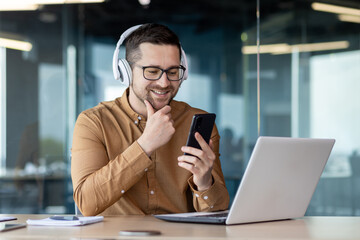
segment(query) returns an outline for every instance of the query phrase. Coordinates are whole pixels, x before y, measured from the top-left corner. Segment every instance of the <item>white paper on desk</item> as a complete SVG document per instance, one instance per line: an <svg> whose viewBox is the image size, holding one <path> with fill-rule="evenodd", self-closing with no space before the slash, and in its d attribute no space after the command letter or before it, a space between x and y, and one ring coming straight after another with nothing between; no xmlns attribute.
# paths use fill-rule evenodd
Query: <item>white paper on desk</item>
<svg viewBox="0 0 360 240"><path fill-rule="evenodd" d="M79 217L79 220L54 220L49 218L41 219L28 219L27 222L28 225L47 226L80 226L93 223L99 222L103 221L104 217L102 216L94 216L90 217Z"/></svg>

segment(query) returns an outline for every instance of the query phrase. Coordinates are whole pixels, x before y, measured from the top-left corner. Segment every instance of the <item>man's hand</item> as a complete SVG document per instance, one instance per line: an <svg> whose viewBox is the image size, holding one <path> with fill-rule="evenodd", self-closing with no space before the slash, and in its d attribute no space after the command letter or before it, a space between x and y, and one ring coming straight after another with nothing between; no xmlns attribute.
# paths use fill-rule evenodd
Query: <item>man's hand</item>
<svg viewBox="0 0 360 240"><path fill-rule="evenodd" d="M144 102L146 106L147 112L147 120L145 128L143 133L137 141L144 151L149 157L153 151L165 144L169 141L175 132L174 123L171 116L171 106L167 105L155 112L151 104L146 100Z"/></svg>
<svg viewBox="0 0 360 240"><path fill-rule="evenodd" d="M184 155L178 157L178 165L183 168L189 170L193 175L193 179L194 183L197 187L197 191L202 191L206 190L211 187L213 181L211 172L213 167L214 162L216 157L213 151L213 147L211 139L209 145L206 142L198 132L196 132L195 137L199 144L201 149L185 146L181 148L182 151L192 155Z"/></svg>

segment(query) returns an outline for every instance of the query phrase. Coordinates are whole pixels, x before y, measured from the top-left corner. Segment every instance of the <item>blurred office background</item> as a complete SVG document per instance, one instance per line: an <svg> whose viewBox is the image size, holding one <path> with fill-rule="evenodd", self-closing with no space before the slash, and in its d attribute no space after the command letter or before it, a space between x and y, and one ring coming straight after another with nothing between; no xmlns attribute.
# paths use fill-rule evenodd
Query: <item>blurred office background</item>
<svg viewBox="0 0 360 240"><path fill-rule="evenodd" d="M258 1L236 0L211 1L120 0L109 0L97 3L68 3L49 4L44 0L26 4L13 0L0 2L0 213L74 213L70 172L70 151L74 124L77 116L81 111L94 106L99 102L121 96L124 89L112 76L112 55L117 41L122 32L133 25L149 22L165 23L178 34L189 61L190 76L183 84L177 99L217 114L216 122L221 135L221 161L228 189L232 198L239 183L258 135L327 138L336 138L335 146L307 211L307 215L360 215L360 4L358 0L326 0L319 2L307 0L262 0ZM256 45L258 35L261 46L259 55ZM257 19L256 9L260 6L260 15Z"/></svg>

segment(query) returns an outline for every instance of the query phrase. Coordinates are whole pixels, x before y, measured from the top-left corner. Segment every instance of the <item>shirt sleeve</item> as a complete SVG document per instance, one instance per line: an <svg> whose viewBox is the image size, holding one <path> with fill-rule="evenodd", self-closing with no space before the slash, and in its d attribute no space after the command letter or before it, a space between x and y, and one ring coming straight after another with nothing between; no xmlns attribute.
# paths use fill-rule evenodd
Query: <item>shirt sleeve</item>
<svg viewBox="0 0 360 240"><path fill-rule="evenodd" d="M199 212L204 211L214 211L227 210L229 203L229 195L225 183L224 177L221 168L219 157L220 156L219 151L219 142L220 138L215 125L212 138L213 143L214 147L214 152L216 156L216 160L215 160L212 172L213 182L212 186L208 189L204 191L197 191L196 186L193 181L193 175L188 179L188 183L193 193L193 203L195 210Z"/></svg>
<svg viewBox="0 0 360 240"><path fill-rule="evenodd" d="M107 154L105 145L102 139L102 134L98 123L83 113L78 117L74 130L72 150L71 171L74 193L74 199L81 212L85 215L98 215L121 198L123 194L142 178L145 172L144 170L153 163L136 141L129 146L121 153L113 159L109 159Z"/></svg>

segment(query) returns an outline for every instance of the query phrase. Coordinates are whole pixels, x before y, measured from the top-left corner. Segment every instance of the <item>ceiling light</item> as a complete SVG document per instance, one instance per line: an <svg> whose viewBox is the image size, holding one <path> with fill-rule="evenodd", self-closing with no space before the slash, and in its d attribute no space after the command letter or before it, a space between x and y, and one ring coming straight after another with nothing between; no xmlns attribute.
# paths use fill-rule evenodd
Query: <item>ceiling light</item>
<svg viewBox="0 0 360 240"><path fill-rule="evenodd" d="M264 45L260 45L260 53L269 53L280 52L289 51L290 47L289 45L285 43L280 43L282 44L274 44ZM258 48L257 46L244 46L242 49L243 54L257 54Z"/></svg>
<svg viewBox="0 0 360 240"><path fill-rule="evenodd" d="M307 44L303 44L289 45L285 43L278 44L264 45L260 45L260 53L262 54L266 53L279 55L280 54L289 54L293 52L311 52L324 51L333 50L344 49L348 48L350 44L349 43L348 41L338 41L334 42L312 43ZM242 53L245 54L257 54L257 46L244 46L242 49Z"/></svg>
<svg viewBox="0 0 360 240"><path fill-rule="evenodd" d="M347 41L337 41L335 42L327 42L317 43L301 44L293 45L291 46L292 50L292 51L296 50L300 52L309 52L324 51L341 49L345 49L349 47L349 42Z"/></svg>
<svg viewBox="0 0 360 240"><path fill-rule="evenodd" d="M356 16L350 15L340 14L342 15L338 15L339 20L345 22L347 22L360 23L360 16Z"/></svg>
<svg viewBox="0 0 360 240"><path fill-rule="evenodd" d="M148 6L150 4L151 0L138 0L139 3L143 6Z"/></svg>
<svg viewBox="0 0 360 240"><path fill-rule="evenodd" d="M0 38L0 47L3 47L17 50L26 51L30 51L32 48L32 44L28 42L24 41L17 40L5 38Z"/></svg>
<svg viewBox="0 0 360 240"><path fill-rule="evenodd" d="M0 4L0 11L16 11L33 10L37 10L39 7L39 5L43 5L62 4L71 4L92 3L98 3L106 1L104 0L13 0L9 1L2 1Z"/></svg>
<svg viewBox="0 0 360 240"><path fill-rule="evenodd" d="M38 9L39 7L39 5L33 4L24 3L22 4L16 2L12 2L8 1L10 2L1 2L0 5L0 11L33 11Z"/></svg>
<svg viewBox="0 0 360 240"><path fill-rule="evenodd" d="M106 1L104 0L29 0L37 4L45 5L58 4L69 4L86 3L98 3Z"/></svg>
<svg viewBox="0 0 360 240"><path fill-rule="evenodd" d="M360 11L359 9L351 8L340 6L328 4L321 3L315 2L311 5L314 10L327 12L339 14L344 14L351 15L360 16Z"/></svg>

